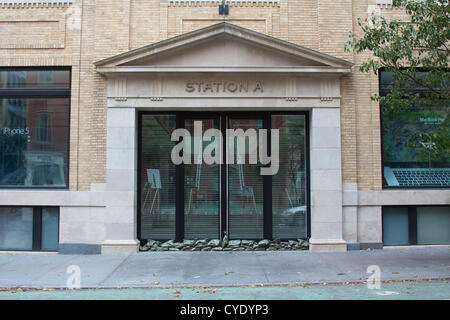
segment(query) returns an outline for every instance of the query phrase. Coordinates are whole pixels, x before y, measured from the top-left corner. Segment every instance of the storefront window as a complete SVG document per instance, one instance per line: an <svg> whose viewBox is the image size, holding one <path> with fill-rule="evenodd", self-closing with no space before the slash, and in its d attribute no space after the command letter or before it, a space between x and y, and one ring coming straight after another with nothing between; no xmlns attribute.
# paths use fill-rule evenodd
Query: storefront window
<svg viewBox="0 0 450 320"><path fill-rule="evenodd" d="M175 115L142 115L142 130L141 153L140 157L141 165L140 173L141 177L141 237L145 239L173 239L175 235L176 191L176 166L171 160L171 152L176 143L171 140L171 134L176 128L176 119Z"/></svg>
<svg viewBox="0 0 450 320"><path fill-rule="evenodd" d="M411 105L410 109L392 110L381 107L382 123L383 167L383 185L390 187L413 187L426 186L445 187L450 185L450 137L449 112L450 106L446 105L424 106L417 106ZM388 93L392 85L392 74L388 72L380 72L380 91L381 95Z"/></svg>
<svg viewBox="0 0 450 320"><path fill-rule="evenodd" d="M41 242L41 246L42 250L51 251L55 251L58 249L59 219L59 212L58 208L54 207L48 208L42 208L42 223Z"/></svg>
<svg viewBox="0 0 450 320"><path fill-rule="evenodd" d="M195 163L194 161L190 164L184 164L184 239L209 238L219 238L219 226L220 202L219 181L220 179L219 164L213 164L207 165L203 163ZM201 122L203 130L216 129L220 127L217 119L211 119L193 118L191 119L185 119L184 127L191 133L191 148L190 152L192 160L201 158L204 148L210 143L204 140L199 146L199 150L195 150L194 131L194 122Z"/></svg>
<svg viewBox="0 0 450 320"><path fill-rule="evenodd" d="M264 221L263 210L264 202L263 177L260 173L262 163L250 164L247 158L250 151L249 139L247 139L243 150L239 150L239 143L232 143L230 138L228 148L233 148L236 155L237 155L235 163L228 165L228 209L229 231L231 239L259 239L264 238ZM241 119L238 118L229 120L229 128L234 130L241 129L245 131L252 128L256 132L263 127L263 120L259 119Z"/></svg>
<svg viewBox="0 0 450 320"><path fill-rule="evenodd" d="M70 71L61 71L0 71L0 186L7 187L67 187L68 173L69 119L69 108L70 98L69 79Z"/></svg>
<svg viewBox="0 0 450 320"><path fill-rule="evenodd" d="M274 115L272 118L272 128L280 130L280 141L279 145L280 161L280 167L278 173L272 177L272 196L273 238L306 238L307 199L306 182L306 155L305 148L306 142L305 119L305 115Z"/></svg>
<svg viewBox="0 0 450 320"><path fill-rule="evenodd" d="M450 207L417 207L417 244L450 244Z"/></svg>
<svg viewBox="0 0 450 320"><path fill-rule="evenodd" d="M423 206L419 207L414 206L410 207L383 207L383 241L384 245L422 245L445 244L450 244L450 206Z"/></svg>
<svg viewBox="0 0 450 320"><path fill-rule="evenodd" d="M383 209L383 243L386 245L405 245L409 244L408 216L408 207L388 207Z"/></svg>
<svg viewBox="0 0 450 320"><path fill-rule="evenodd" d="M33 246L33 208L8 208L0 207L0 249L5 250L32 250Z"/></svg>
<svg viewBox="0 0 450 320"><path fill-rule="evenodd" d="M57 251L59 240L59 208L55 207L0 207L0 250L52 251Z"/></svg>
<svg viewBox="0 0 450 320"><path fill-rule="evenodd" d="M226 113L190 113L181 112L172 114L141 113L139 130L140 188L139 194L140 212L139 238L143 240L217 239L227 234L229 239L261 239L265 238L296 239L308 237L307 147L307 115L303 113L276 113L264 112L252 114L234 112ZM269 176L261 173L275 163L261 162L261 155L267 153L276 164L276 171ZM172 151L176 150L186 159L176 164L171 159ZM172 134L177 128L185 133L178 141L172 141ZM262 137L270 131L276 139ZM262 150L263 140L267 142L267 150ZM205 135L214 132L212 136L200 136L195 133ZM177 149L186 140L185 147ZM210 163L209 156L217 159Z"/></svg>

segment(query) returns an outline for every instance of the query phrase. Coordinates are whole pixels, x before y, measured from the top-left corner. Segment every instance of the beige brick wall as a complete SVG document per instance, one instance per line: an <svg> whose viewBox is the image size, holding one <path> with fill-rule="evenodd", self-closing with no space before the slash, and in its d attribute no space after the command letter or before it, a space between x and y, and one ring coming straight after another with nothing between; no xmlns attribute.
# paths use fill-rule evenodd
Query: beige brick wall
<svg viewBox="0 0 450 320"><path fill-rule="evenodd" d="M0 6L0 66L44 66L61 65L72 66L71 131L70 160L70 190L89 190L91 183L105 182L106 170L106 99L104 78L94 71L94 61L176 35L222 21L224 18L218 15L218 1L188 2L161 0L74 0L71 6ZM344 182L357 183L360 190L381 189L381 165L378 105L370 100L370 95L377 92L378 81L376 76L362 74L357 70L367 55L354 56L343 49L350 30L357 31L356 18L367 16L368 8L376 9L375 0L282 0L259 3L240 1L232 3L226 21L280 38L354 62L354 73L342 79L342 162ZM399 11L392 11L389 7L380 9L382 13L400 15Z"/></svg>
<svg viewBox="0 0 450 320"><path fill-rule="evenodd" d="M220 15L218 11L218 1L205 1L203 2L169 2L169 6L167 10L167 34L169 37L174 36L220 22L224 20L246 28L271 35L275 33L279 34L279 13L280 9L278 3L263 3L245 2L231 3L230 8L229 15L225 17Z"/></svg>
<svg viewBox="0 0 450 320"><path fill-rule="evenodd" d="M369 55L358 55L354 57L354 73L348 77L348 81L352 83L351 89L349 91L349 97L351 97L355 106L351 113L355 121L354 125L356 136L354 139L355 145L348 148L356 148L355 152L356 156L356 166L344 172L344 183L348 177L354 182L357 182L359 190L373 189L377 189L381 188L381 175L376 173L377 162L381 161L380 152L374 145L381 138L373 136L373 132L379 124L378 107L371 101L370 96L377 92L377 88L373 86L377 84L377 77L367 74L363 74L359 71L359 67L363 61L367 59ZM354 1L352 13L353 13L353 29L355 33L360 34L357 22L358 18L365 19L367 16L369 1ZM342 116L345 120L346 115Z"/></svg>

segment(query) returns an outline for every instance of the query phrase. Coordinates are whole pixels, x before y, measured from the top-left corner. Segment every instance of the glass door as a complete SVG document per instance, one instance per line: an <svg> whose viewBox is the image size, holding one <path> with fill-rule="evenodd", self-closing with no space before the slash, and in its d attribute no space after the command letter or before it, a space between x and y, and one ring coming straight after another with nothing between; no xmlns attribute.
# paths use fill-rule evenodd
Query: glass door
<svg viewBox="0 0 450 320"><path fill-rule="evenodd" d="M258 131L264 127L263 119L245 118L228 118L228 129L230 133L227 137L227 160L228 158L227 171L228 219L228 230L230 239L260 239L264 238L264 177L260 174L261 164L257 159L258 149Z"/></svg>
<svg viewBox="0 0 450 320"><path fill-rule="evenodd" d="M290 239L307 238L309 228L308 125L307 113L297 112L272 112L250 113L227 112L215 113L192 113L182 112L168 113L140 113L139 136L139 210L138 235L140 239L168 240L199 239L221 239L226 233L230 239ZM184 145L180 154L184 160L180 163L173 160L172 155L182 141ZM276 158L276 170L269 175L262 175L261 169L271 167ZM173 132L178 129L184 130L184 136L173 142ZM267 139L267 150L260 150L261 139ZM262 161L261 154L271 159L270 163Z"/></svg>
<svg viewBox="0 0 450 320"><path fill-rule="evenodd" d="M276 238L286 239L307 238L307 214L308 210L307 205L308 201L306 143L307 145L306 126L305 115L299 114L276 114L271 116L271 129L278 129L279 135L278 151L279 155L279 166L277 174L271 176L272 228L272 237Z"/></svg>
<svg viewBox="0 0 450 320"><path fill-rule="evenodd" d="M139 196L140 202L140 213L139 230L141 239L174 239L176 234L176 166L171 160L171 151L176 143L171 140L171 134L176 128L176 116L169 114L143 114L140 119L140 139L139 143L140 153L139 160L140 164L139 169L140 192Z"/></svg>
<svg viewBox="0 0 450 320"><path fill-rule="evenodd" d="M220 219L220 163L207 164L202 156L212 149L212 155L219 151L220 145L217 137L211 136L211 140L203 139L203 135L209 132L213 129L219 130L219 117L214 117L210 118L201 117L197 118L184 118L184 127L190 134L190 143L187 144L185 151L189 152L190 163L184 163L184 239L219 239ZM218 148L213 148L216 143Z"/></svg>

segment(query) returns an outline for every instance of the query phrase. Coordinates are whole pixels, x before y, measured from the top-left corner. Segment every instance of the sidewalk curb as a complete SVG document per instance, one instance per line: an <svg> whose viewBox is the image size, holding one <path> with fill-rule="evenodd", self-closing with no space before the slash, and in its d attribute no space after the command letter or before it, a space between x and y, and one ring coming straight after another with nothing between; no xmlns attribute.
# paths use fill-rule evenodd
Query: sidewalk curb
<svg viewBox="0 0 450 320"><path fill-rule="evenodd" d="M75 289L70 289L66 287L32 287L28 286L0 287L0 292L9 291L20 289L24 291L54 291L58 290L61 291L68 290L66 291L77 290L103 290L126 289L144 289L142 290L157 289L192 288L192 289L199 288L228 288L251 287L295 287L299 286L303 287L308 286L319 286L356 285L365 284L367 280L362 280L358 281L344 281L300 282L290 282L249 284L230 284L192 285L169 285L137 286L86 286ZM409 278L399 279L391 279L381 280L380 283L405 282L422 282L445 281L450 281L450 277L430 277L428 278L421 278L413 279Z"/></svg>

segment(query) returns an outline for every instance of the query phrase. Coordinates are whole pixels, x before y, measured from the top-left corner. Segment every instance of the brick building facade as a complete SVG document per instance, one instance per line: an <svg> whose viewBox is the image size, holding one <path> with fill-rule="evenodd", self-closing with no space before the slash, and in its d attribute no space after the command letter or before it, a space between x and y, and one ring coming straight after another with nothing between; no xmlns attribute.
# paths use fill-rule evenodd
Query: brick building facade
<svg viewBox="0 0 450 320"><path fill-rule="evenodd" d="M230 0L228 15L218 15L220 1L182 0L72 0L50 1L26 0L1 0L0 5L0 73L16 72L66 70L70 75L68 116L66 173L67 179L63 185L11 185L5 180L0 191L0 211L6 212L12 208L33 208L32 226L20 231L43 233L42 227L36 227L35 217L44 219L46 208L57 208L58 251L64 253L135 252L144 232L143 208L149 207L144 201L148 167L143 168L143 124L156 120L163 129L170 127L170 119L160 120L150 112L173 115L177 121L213 114L218 122L227 126L228 117L257 115L274 123L277 112L295 112L304 117L307 143L303 145L305 157L303 185L306 191L300 204L305 207L305 237L310 240L310 251L342 251L361 248L379 248L383 246L384 210L391 208L438 208L439 214L449 216L450 195L449 186L404 188L384 188L383 183L382 138L380 106L369 97L379 91L379 76L359 72L359 66L369 55L354 55L344 50L350 30L358 34L357 18L365 18L374 12L395 17L403 16L401 10L393 10L388 1L382 0L266 0ZM155 195L157 187L148 192L157 211L165 202L179 203L171 209L179 217L167 222L174 238L182 239L188 223L180 208L192 195L172 179L186 179L187 171L178 177L174 166L174 175L165 179L161 170L162 191L169 180L177 191L173 198ZM233 188L219 180L216 187L218 203L208 202L217 210L219 238L227 231L233 239L225 205L229 200L225 194ZM262 199L259 213L258 190L254 181L253 190L254 214L265 220L252 238L276 237L266 224L273 226L275 214ZM234 91L206 90L194 84L220 81L223 87L261 82L262 91ZM6 87L0 97L7 111L7 99L20 98L20 93ZM5 245L4 249L45 249L31 239L28 245ZM284 185L287 209L296 207L290 199L293 191ZM53 98L63 97L57 85L48 89ZM37 100L39 93L25 90L22 95ZM223 173L217 173L230 180L232 168ZM211 199L211 190L198 194ZM247 171L244 175L248 186L252 181ZM2 116L2 130L9 127ZM193 92L189 92L187 84L192 84ZM265 184L262 193L269 189Z"/></svg>

